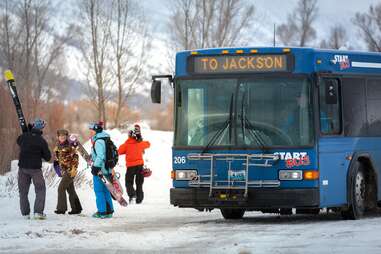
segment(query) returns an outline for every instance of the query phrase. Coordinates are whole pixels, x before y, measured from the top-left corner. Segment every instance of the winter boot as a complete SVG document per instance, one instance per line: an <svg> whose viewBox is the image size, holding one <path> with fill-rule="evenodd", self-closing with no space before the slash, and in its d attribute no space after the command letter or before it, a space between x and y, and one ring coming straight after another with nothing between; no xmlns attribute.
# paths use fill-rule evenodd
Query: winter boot
<svg viewBox="0 0 381 254"><path fill-rule="evenodd" d="M129 197L129 202L130 204L134 203L134 201L136 198L135 194L134 196Z"/></svg>
<svg viewBox="0 0 381 254"><path fill-rule="evenodd" d="M104 214L104 218L112 218L113 217L113 213L109 213L105 215Z"/></svg>
<svg viewBox="0 0 381 254"><path fill-rule="evenodd" d="M56 211L53 211L57 214L65 214L65 211L54 210Z"/></svg>
<svg viewBox="0 0 381 254"><path fill-rule="evenodd" d="M102 214L98 212L95 213L91 216L94 218L98 218L102 219L106 218L105 215Z"/></svg>
<svg viewBox="0 0 381 254"><path fill-rule="evenodd" d="M73 215L80 214L82 210L73 210L67 213L70 215Z"/></svg>
<svg viewBox="0 0 381 254"><path fill-rule="evenodd" d="M34 215L34 219L37 220L45 220L47 218L46 215L47 214L41 213L35 213Z"/></svg>

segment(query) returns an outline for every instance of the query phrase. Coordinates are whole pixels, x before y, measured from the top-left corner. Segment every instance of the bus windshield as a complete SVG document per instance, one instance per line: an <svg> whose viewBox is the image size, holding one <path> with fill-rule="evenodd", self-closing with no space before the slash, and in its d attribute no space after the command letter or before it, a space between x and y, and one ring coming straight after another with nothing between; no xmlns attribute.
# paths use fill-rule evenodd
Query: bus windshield
<svg viewBox="0 0 381 254"><path fill-rule="evenodd" d="M292 147L309 146L313 144L312 104L311 95L311 83L307 78L260 77L247 79L238 78L218 79L184 79L176 81L176 115L175 119L176 125L174 146L206 147L204 146L217 147L229 146L257 148L266 147Z"/></svg>

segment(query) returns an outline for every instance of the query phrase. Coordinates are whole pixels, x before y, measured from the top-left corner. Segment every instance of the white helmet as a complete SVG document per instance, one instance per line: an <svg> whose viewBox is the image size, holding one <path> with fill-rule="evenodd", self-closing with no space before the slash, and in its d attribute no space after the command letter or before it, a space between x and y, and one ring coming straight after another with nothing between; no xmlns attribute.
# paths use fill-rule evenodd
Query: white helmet
<svg viewBox="0 0 381 254"><path fill-rule="evenodd" d="M135 137L135 129L134 125L129 125L127 129L127 134L128 132L129 137Z"/></svg>

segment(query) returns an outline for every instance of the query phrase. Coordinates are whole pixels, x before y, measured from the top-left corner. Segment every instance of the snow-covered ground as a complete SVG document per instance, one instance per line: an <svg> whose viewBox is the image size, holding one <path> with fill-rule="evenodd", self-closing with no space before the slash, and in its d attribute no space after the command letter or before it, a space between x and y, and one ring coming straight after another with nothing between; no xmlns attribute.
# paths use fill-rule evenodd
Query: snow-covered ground
<svg viewBox="0 0 381 254"><path fill-rule="evenodd" d="M82 216L58 215L54 214L57 197L55 184L48 188L46 207L48 219L44 221L24 220L20 216L17 192L5 183L12 180L16 170L5 177L0 177L0 217L0 253L7 253L148 253L290 253L381 253L381 216L355 221L344 221L338 216L332 214L315 216L290 216L264 215L260 213L247 213L243 219L238 221L225 221L217 210L207 213L199 212L193 209L181 209L170 206L169 201L172 133L143 129L143 136L153 144L144 156L154 174L144 182L145 199L142 205L129 205L126 209L115 204L115 213L113 219L91 219L91 214L96 211L94 194L90 184L84 184L78 191L84 210ZM109 131L117 145L121 144L127 136L117 130ZM124 185L124 158L116 170L122 173L122 181ZM33 205L34 193L33 186L30 191L30 200ZM80 167L85 170L85 162L81 161ZM91 177L88 171L86 177Z"/></svg>

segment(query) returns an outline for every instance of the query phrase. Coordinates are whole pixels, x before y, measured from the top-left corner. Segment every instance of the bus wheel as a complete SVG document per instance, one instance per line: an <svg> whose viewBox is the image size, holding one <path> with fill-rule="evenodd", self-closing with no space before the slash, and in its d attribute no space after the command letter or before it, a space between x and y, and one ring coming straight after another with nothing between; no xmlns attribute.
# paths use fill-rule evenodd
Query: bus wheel
<svg viewBox="0 0 381 254"><path fill-rule="evenodd" d="M353 219L351 220L360 219L364 214L366 201L365 196L366 198L366 181L363 167L361 163L357 162L356 168L354 173L353 176L352 182L350 186L351 196L350 204L347 210L342 211L342 215L344 219Z"/></svg>
<svg viewBox="0 0 381 254"><path fill-rule="evenodd" d="M220 208L222 216L226 219L240 219L244 216L245 210L246 209L242 209Z"/></svg>

